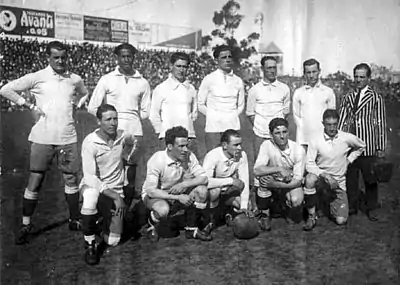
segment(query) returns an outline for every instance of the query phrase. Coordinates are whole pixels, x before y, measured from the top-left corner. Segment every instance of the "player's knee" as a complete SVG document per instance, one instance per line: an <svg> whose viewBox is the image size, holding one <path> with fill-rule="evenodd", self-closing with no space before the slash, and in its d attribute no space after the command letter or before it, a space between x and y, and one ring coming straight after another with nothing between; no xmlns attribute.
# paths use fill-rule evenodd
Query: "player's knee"
<svg viewBox="0 0 400 285"><path fill-rule="evenodd" d="M77 187L78 185L78 179L76 174L68 173L63 173L63 175L64 181L66 186L71 187Z"/></svg>
<svg viewBox="0 0 400 285"><path fill-rule="evenodd" d="M200 185L196 187L192 190L196 202L204 203L207 201L208 195L208 190L206 185Z"/></svg>
<svg viewBox="0 0 400 285"><path fill-rule="evenodd" d="M292 207L298 207L302 205L304 199L303 196L297 195L293 195L291 198L291 203Z"/></svg>
<svg viewBox="0 0 400 285"><path fill-rule="evenodd" d="M220 194L220 188L213 188L215 189L210 189L208 193L209 194L208 198L210 202L214 202L218 200L219 200Z"/></svg>
<svg viewBox="0 0 400 285"><path fill-rule="evenodd" d="M305 179L305 187L308 188L315 188L318 180L318 176L317 176L314 174L309 173L309 175L308 173Z"/></svg>
<svg viewBox="0 0 400 285"><path fill-rule="evenodd" d="M336 217L336 224L340 225L344 225L347 221L347 218L343 217Z"/></svg>
<svg viewBox="0 0 400 285"><path fill-rule="evenodd" d="M170 209L170 208L167 202L162 202L164 203L157 203L157 204L153 206L153 211L155 212L158 219L162 219L167 217L169 213Z"/></svg>
<svg viewBox="0 0 400 285"><path fill-rule="evenodd" d="M108 245L113 247L118 245L120 241L120 238L121 240L120 234L116 234L111 232L109 235L105 235L104 238L105 241Z"/></svg>
<svg viewBox="0 0 400 285"><path fill-rule="evenodd" d="M99 195L99 191L93 188L88 187L84 186L82 189L82 193L83 201L81 212L84 215L93 215L97 213L97 206Z"/></svg>

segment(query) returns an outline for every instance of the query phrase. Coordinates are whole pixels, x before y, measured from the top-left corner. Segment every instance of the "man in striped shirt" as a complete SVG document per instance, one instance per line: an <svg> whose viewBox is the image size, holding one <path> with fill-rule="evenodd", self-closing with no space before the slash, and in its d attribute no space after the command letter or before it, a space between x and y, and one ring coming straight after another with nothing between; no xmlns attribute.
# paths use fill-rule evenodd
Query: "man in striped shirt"
<svg viewBox="0 0 400 285"><path fill-rule="evenodd" d="M240 130L240 122L239 115L243 112L245 104L244 91L244 85L242 79L234 74L232 68L233 61L231 49L227 45L216 46L213 55L218 62L218 69L205 77L200 85L198 95L198 110L206 117L205 134L206 147L207 152L219 145L221 136L224 131L228 129Z"/></svg>
<svg viewBox="0 0 400 285"><path fill-rule="evenodd" d="M353 71L356 90L344 96L340 108L340 114L339 129L350 132L354 134L366 143L366 150L349 168L347 174L347 187L350 211L350 214L356 214L359 206L358 204L359 198L358 171L361 170L365 186L366 208L367 217L372 221L378 221L377 211L378 205L378 187L377 178L371 172L373 165L377 158L384 158L385 154L387 139L385 103L381 95L376 92L369 84L371 76L371 68L366 63L362 63L355 66Z"/></svg>
<svg viewBox="0 0 400 285"><path fill-rule="evenodd" d="M125 43L115 47L115 54L117 58L118 65L115 70L101 77L95 89L88 105L88 111L95 115L98 108L103 102L114 106L118 112L118 127L128 133L136 137L138 144L136 151L135 158L130 164L126 163L126 184L128 184L129 196L133 195L133 189L135 185L136 169L142 148L143 134L141 120L148 118L150 109L151 99L151 92L149 83L133 66L134 59L137 52L136 48L129 44Z"/></svg>
<svg viewBox="0 0 400 285"><path fill-rule="evenodd" d="M323 127L320 122L323 112L327 109L336 109L336 98L332 89L321 83L320 78L320 63L314 59L308 59L303 64L304 76L306 80L306 85L295 90L293 97L293 115L296 126L296 141L304 147L307 152L307 146L312 140L314 136L317 136L322 133Z"/></svg>
<svg viewBox="0 0 400 285"><path fill-rule="evenodd" d="M73 115L73 97L76 91L82 98L88 94L87 90L80 76L67 70L67 49L61 42L53 41L48 44L46 50L49 62L49 66L44 69L26 75L5 85L1 90L0 94L21 106L25 106L32 110L37 119L32 129L28 139L32 143L30 157L30 175L28 184L24 192L22 226L16 238L16 244L25 244L28 240L29 234L32 230L31 219L38 201L38 196L46 173L55 156L57 160L58 168L62 171L65 184L65 192L70 214L69 225L69 230L80 230L79 213L79 192L77 175L79 167L77 158L78 154L77 137ZM37 106L28 103L18 94L28 91L35 97Z"/></svg>
<svg viewBox="0 0 400 285"><path fill-rule="evenodd" d="M330 212L331 216L339 226L346 223L349 214L348 210L348 201L346 191L346 172L348 165L351 165L362 153L365 149L365 143L360 139L354 135L346 132L338 131L338 127L339 115L337 111L332 109L328 109L324 112L322 121L324 128L324 132L309 144L306 167L307 173L304 190L305 196L311 196L315 201L316 187L323 178L330 186L330 191L335 191L336 196L335 200L330 202ZM309 231L315 227L316 221L315 203L310 203L306 205L309 215L309 217L303 229Z"/></svg>
<svg viewBox="0 0 400 285"><path fill-rule="evenodd" d="M170 61L172 66L168 79L163 82L156 87L153 92L151 105L150 116L149 118L157 135L160 140L160 148L165 150L165 145L164 141L165 135L165 131L175 126L182 126L188 130L192 147L193 145L193 141L196 137L193 123L197 118L197 96L195 88L186 78L188 68L190 63L190 59L188 54L181 52L172 53Z"/></svg>

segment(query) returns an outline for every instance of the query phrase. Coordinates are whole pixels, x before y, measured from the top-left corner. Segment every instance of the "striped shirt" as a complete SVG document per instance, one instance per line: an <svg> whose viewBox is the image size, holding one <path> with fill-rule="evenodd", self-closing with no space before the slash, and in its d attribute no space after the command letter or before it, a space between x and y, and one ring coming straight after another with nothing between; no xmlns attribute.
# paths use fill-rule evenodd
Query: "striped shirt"
<svg viewBox="0 0 400 285"><path fill-rule="evenodd" d="M167 150L163 150L155 153L153 155L147 162L147 172L145 181L143 185L142 192L142 196L143 200L147 195L147 192L151 190L156 189L168 191L171 187L183 181L184 175L186 173L191 174L194 176L204 176L206 175L204 170L199 163L195 155L190 152L188 165L186 170L181 162L172 160L168 155Z"/></svg>
<svg viewBox="0 0 400 285"><path fill-rule="evenodd" d="M326 135L325 133L314 140L310 144L307 153L307 161L306 168L307 172L318 176L324 172L331 175L339 182L344 182L348 164L351 163L359 157L365 149L365 143L354 135L346 132L338 131L338 134L332 138Z"/></svg>
<svg viewBox="0 0 400 285"><path fill-rule="evenodd" d="M343 97L340 107L340 112L339 129L348 132L352 132L366 144L366 149L363 155L368 156L375 156L377 151L385 151L387 142L386 117L386 113L384 101L381 95L376 92L369 86L368 86L359 102L357 108L354 106L357 93L355 90Z"/></svg>
<svg viewBox="0 0 400 285"><path fill-rule="evenodd" d="M262 80L250 89L247 102L246 115L249 116L255 116L253 131L259 137L266 138L270 138L269 125L270 121L274 118L284 118L290 111L290 90L287 85L276 80L272 83L264 82L266 81Z"/></svg>
<svg viewBox="0 0 400 285"><path fill-rule="evenodd" d="M28 92L35 97L37 106L45 113L33 126L28 138L31 142L50 145L63 145L77 142L77 137L73 115L73 104L75 91L82 96L87 95L87 90L80 76L68 71L63 74L58 74L49 66L44 69L26 75L3 86L2 93L6 98L7 89L19 93L24 92Z"/></svg>
<svg viewBox="0 0 400 285"><path fill-rule="evenodd" d="M219 69L211 73L204 78L199 88L198 97L198 108L201 113L206 116L205 132L223 132L228 129L240 130L240 124L239 115L243 112L245 104L244 91L244 85L242 79L234 74L233 72L227 73Z"/></svg>
<svg viewBox="0 0 400 285"><path fill-rule="evenodd" d="M150 116L149 118L153 126L156 133L159 133L159 138L165 138L165 131L175 126L183 126L189 131L189 137L194 138L195 134L193 123L197 118L197 100L196 91L192 84L186 81L182 83L177 80L170 74L168 79L163 82L156 87L153 92L151 105Z"/></svg>
<svg viewBox="0 0 400 285"><path fill-rule="evenodd" d="M336 109L336 98L332 89L324 85L320 81L313 87L306 85L295 90L293 97L293 115L296 126L296 141L300 144L306 145L311 141L314 136L317 136L323 132L322 118L323 114L326 109Z"/></svg>
<svg viewBox="0 0 400 285"><path fill-rule="evenodd" d="M145 119L149 117L150 106L151 102L151 92L149 83L138 71L132 76L127 76L120 73L118 65L115 70L101 77L95 89L88 105L88 111L94 115L99 107L104 102L114 106L118 113L118 128L136 136L142 136L143 134L141 119Z"/></svg>
<svg viewBox="0 0 400 285"><path fill-rule="evenodd" d="M118 130L117 137L112 146L109 146L98 134L99 130L98 129L86 136L83 142L81 154L82 156L82 163L83 177L81 184L98 190L101 192L107 189L113 190L120 194L123 193L122 189L124 185L124 170L123 159L129 159L129 155L133 153L136 145L135 140L133 136L121 130Z"/></svg>
<svg viewBox="0 0 400 285"><path fill-rule="evenodd" d="M246 210L248 206L249 196L249 172L247 154L243 150L241 157L238 159L233 158L229 159L224 153L222 147L217 147L207 153L204 159L203 167L208 177L208 189L218 188L222 188L226 189L227 185L231 185L234 178L239 179L243 182L245 186L242 192L241 197L241 208Z"/></svg>

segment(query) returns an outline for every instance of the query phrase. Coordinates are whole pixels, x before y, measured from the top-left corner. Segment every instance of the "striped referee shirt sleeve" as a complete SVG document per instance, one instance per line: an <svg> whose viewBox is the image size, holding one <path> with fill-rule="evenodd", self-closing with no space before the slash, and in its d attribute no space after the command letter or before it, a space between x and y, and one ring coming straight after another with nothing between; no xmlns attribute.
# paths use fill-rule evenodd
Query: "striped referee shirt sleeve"
<svg viewBox="0 0 400 285"><path fill-rule="evenodd" d="M381 95L378 94L377 105L375 117L377 130L377 137L378 135L377 142L377 150L381 151L385 151L386 149L387 136L386 121L386 113L385 104L383 99Z"/></svg>

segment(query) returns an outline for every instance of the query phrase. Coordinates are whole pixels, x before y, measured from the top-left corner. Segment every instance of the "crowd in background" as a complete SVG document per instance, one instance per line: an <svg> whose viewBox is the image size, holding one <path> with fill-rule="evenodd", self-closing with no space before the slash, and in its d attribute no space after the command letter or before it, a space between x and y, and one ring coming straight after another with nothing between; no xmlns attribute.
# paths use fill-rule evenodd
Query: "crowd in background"
<svg viewBox="0 0 400 285"><path fill-rule="evenodd" d="M0 66L1 70L0 87L10 81L18 78L28 73L34 72L48 66L45 51L47 43L34 40L2 38L0 42ZM113 55L113 47L102 45L96 45L88 43L67 45L69 57L69 67L71 71L81 76L89 90L93 90L101 76L115 69L116 61ZM167 78L170 68L169 60L171 52L147 49L139 51L135 59L135 67L149 82L152 89ZM189 70L189 79L196 88L198 88L204 76L216 69L217 65L211 57L200 56L193 51L190 55L192 61ZM383 96L387 103L400 102L400 83L394 84L376 80L373 85ZM235 73L242 77L245 83L245 90L249 91L250 87L259 81L261 73L248 63L243 63L235 68ZM351 89L351 78L337 78L331 76L323 79L324 83L333 88L338 97L347 92ZM290 86L292 91L303 84L302 78L289 76L284 76L279 79ZM2 110L12 111L19 108L15 105L11 104L8 100L2 98ZM24 94L29 101L33 100L28 94Z"/></svg>

